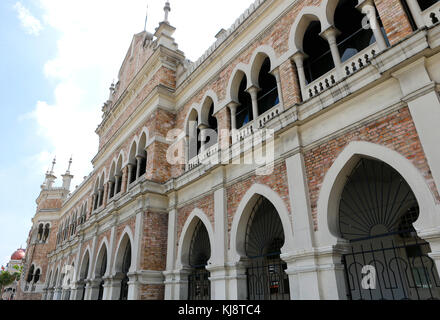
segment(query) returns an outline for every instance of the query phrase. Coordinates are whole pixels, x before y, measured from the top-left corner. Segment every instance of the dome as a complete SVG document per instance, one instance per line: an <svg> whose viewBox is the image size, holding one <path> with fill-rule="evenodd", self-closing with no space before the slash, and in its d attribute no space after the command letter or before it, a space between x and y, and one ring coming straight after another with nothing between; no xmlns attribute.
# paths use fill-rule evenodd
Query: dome
<svg viewBox="0 0 440 320"><path fill-rule="evenodd" d="M25 255L25 250L23 249L19 249L17 250L12 254L11 259L12 260L20 260L24 259Z"/></svg>

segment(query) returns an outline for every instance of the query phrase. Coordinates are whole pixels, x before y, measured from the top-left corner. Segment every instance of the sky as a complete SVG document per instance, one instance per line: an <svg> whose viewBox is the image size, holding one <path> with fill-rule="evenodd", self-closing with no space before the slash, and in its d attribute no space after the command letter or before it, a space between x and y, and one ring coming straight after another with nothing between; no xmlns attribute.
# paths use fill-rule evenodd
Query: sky
<svg viewBox="0 0 440 320"><path fill-rule="evenodd" d="M134 34L143 31L147 14L147 31L153 33L164 16L164 0L0 0L0 7L0 122L0 232L0 265L5 265L18 247L25 247L42 182L52 160L56 156L55 174L59 177L57 185L61 184L61 175L66 171L69 159L73 157L71 172L75 177L72 183L72 191L92 170L91 160L97 152L98 138L95 131L101 119L101 107L108 97L110 84L117 79L118 72ZM177 43L188 59L195 61L215 42L215 36L221 28L228 29L234 22L251 4L254 0L171 0L170 23L177 29L174 35Z"/></svg>

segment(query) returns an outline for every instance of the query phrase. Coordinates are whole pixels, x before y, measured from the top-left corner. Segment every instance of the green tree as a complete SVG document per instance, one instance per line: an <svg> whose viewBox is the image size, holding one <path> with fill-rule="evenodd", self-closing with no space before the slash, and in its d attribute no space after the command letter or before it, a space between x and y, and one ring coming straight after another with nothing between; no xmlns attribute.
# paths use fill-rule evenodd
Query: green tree
<svg viewBox="0 0 440 320"><path fill-rule="evenodd" d="M8 271L2 266L1 268L0 275L0 300L2 300L3 288L11 284L15 281L20 279L21 274L22 270L22 267L16 266L13 267L16 271L12 273Z"/></svg>

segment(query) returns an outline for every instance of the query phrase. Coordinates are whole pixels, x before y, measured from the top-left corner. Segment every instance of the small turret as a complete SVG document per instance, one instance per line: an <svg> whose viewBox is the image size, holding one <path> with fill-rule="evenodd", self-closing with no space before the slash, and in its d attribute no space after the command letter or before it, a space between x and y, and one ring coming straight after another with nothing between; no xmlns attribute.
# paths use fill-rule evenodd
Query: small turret
<svg viewBox="0 0 440 320"><path fill-rule="evenodd" d="M43 189L51 189L55 183L56 177L54 174L54 167L56 163L56 157L55 157L52 163L52 166L50 172L49 170L47 171L45 176L45 180L41 187Z"/></svg>

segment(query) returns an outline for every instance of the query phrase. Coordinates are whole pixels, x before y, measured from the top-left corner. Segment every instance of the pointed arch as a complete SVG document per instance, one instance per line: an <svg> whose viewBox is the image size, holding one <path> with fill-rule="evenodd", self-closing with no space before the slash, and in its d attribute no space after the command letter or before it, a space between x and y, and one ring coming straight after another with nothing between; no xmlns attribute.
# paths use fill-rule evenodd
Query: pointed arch
<svg viewBox="0 0 440 320"><path fill-rule="evenodd" d="M293 246L293 233L290 215L286 205L279 195L266 185L258 184L254 184L246 193L243 197L235 213L231 227L230 240L230 258L234 261L239 261L241 257L246 256L245 251L245 240L247 223L251 214L252 209L260 197L263 197L270 201L277 211L282 223L285 239L284 245L281 249L282 253L288 252Z"/></svg>
<svg viewBox="0 0 440 320"><path fill-rule="evenodd" d="M434 196L428 185L423 177L416 167L406 158L398 152L381 145L363 141L354 141L349 144L340 154L336 159L331 167L327 172L323 181L319 195L317 206L318 231L317 236L317 241L319 246L324 246L336 244L340 238L338 226L338 222L339 200L349 174L354 167L361 158L367 158L379 160L389 165L401 175L409 185L417 200L420 208L420 215L418 220L413 224L420 236L423 236L423 232L428 230L440 223L440 210L436 206Z"/></svg>
<svg viewBox="0 0 440 320"><path fill-rule="evenodd" d="M197 208L195 208L186 220L180 236L178 244L177 263L177 268L181 268L189 265L189 252L191 241L193 234L198 222L202 221L208 233L211 246L211 259L214 255L213 251L214 249L214 231L211 223L209 219L203 211Z"/></svg>
<svg viewBox="0 0 440 320"><path fill-rule="evenodd" d="M88 279L86 278L90 277L91 257L91 253L90 246L87 246L82 256L80 264L79 269L78 279L81 280Z"/></svg>
<svg viewBox="0 0 440 320"><path fill-rule="evenodd" d="M292 54L298 51L303 51L303 41L305 33L309 25L313 21L319 21L321 25L321 31L327 29L331 25L327 19L327 17L323 9L326 6L322 4L320 7L313 6L309 6L302 9L297 16L294 23L290 29L289 40L289 50Z"/></svg>
<svg viewBox="0 0 440 320"><path fill-rule="evenodd" d="M108 251L109 245L106 237L104 237L99 246L98 249L94 264L95 268L93 275L95 277L100 277L100 270L101 270L103 266L102 265L104 257L106 256L106 264L105 269L106 269L105 273L107 274L109 271L109 253Z"/></svg>
<svg viewBox="0 0 440 320"><path fill-rule="evenodd" d="M127 245L130 245L132 249L132 253L135 250L133 250L134 243L134 239L131 228L128 226L126 226L121 234L116 247L115 256L114 260L113 267L114 272L121 272L122 268L123 261L125 249L126 249ZM131 269L136 267L133 264L134 257L134 253L131 256Z"/></svg>
<svg viewBox="0 0 440 320"><path fill-rule="evenodd" d="M226 95L227 93L226 101L234 101L238 102L239 101L238 97L240 84L244 76L247 80L248 81L247 86L249 86L250 72L248 72L248 66L242 63L239 63L231 74L227 88L227 90Z"/></svg>
<svg viewBox="0 0 440 320"><path fill-rule="evenodd" d="M193 105L190 109L190 110L186 116L184 127L185 134L188 136L191 128L189 126L190 121L197 121L197 123L199 118L200 119L199 113L196 105ZM198 125L198 123L196 124Z"/></svg>
<svg viewBox="0 0 440 320"><path fill-rule="evenodd" d="M250 81L252 85L259 86L259 81L258 81L260 70L265 59L269 57L270 63L270 72L280 64L277 58L276 54L274 50L271 46L266 45L262 45L255 50L250 60Z"/></svg>

